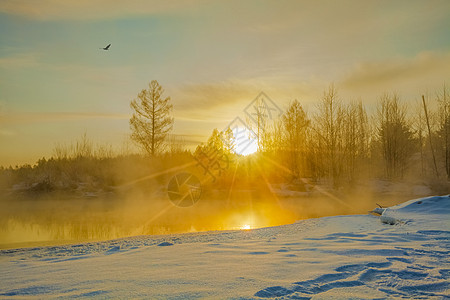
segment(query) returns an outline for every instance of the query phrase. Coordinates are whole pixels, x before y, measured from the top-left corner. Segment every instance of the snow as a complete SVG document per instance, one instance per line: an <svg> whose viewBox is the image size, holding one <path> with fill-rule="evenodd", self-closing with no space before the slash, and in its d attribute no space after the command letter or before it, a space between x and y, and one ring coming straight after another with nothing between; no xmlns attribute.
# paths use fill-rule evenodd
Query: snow
<svg viewBox="0 0 450 300"><path fill-rule="evenodd" d="M140 236L109 241L72 245L4 250L0 251L0 298L132 298L177 299L207 298L218 299L356 299L416 298L429 299L441 299L450 297L450 196L437 196L408 201L400 205L378 210L382 216L365 215L339 216L305 220L288 225L250 230L225 231L157 236Z"/></svg>

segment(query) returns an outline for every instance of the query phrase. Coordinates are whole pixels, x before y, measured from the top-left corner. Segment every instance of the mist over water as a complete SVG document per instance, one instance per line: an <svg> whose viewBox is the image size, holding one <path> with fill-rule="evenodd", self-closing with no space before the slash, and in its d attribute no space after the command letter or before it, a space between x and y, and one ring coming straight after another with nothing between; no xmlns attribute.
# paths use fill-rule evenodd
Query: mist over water
<svg viewBox="0 0 450 300"><path fill-rule="evenodd" d="M164 191L160 191L152 193L141 190L128 191L128 194L123 194L98 197L76 197L59 193L51 193L35 197L21 196L14 199L4 196L0 202L0 248L10 248L75 243L90 241L106 240L139 235L152 235L221 230L236 230L289 224L302 219L345 214L365 214L376 206L375 201L385 206L397 204L412 197L408 195L392 194L377 198L372 197L369 192L363 193L354 193L342 200L332 195L325 195L315 191L294 196L289 196L271 192L261 186L255 186L230 192L229 190L207 190L195 205L188 207L177 207L169 199Z"/></svg>
<svg viewBox="0 0 450 300"><path fill-rule="evenodd" d="M372 178L359 180L336 188L328 180L293 179L286 168L260 156L241 158L214 179L209 177L191 156L183 154L179 156L168 156L163 160L134 157L119 157L111 159L100 159L79 158L42 161L32 168L23 167L15 170L3 170L3 187L0 191L0 248L14 248L51 245L115 239L129 236L169 234L221 230L243 230L287 224L303 219L346 214L366 214L378 205L391 206L410 199L431 195L433 191L420 180L414 179L403 183ZM169 197L170 182L181 173L191 174L201 181L202 189L200 198L191 206L179 207Z"/></svg>

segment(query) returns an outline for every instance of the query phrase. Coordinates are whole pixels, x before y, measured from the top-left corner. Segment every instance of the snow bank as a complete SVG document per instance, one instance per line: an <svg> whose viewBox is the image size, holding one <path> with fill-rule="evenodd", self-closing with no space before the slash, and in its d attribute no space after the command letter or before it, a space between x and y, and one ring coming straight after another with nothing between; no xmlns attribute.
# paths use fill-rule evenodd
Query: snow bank
<svg viewBox="0 0 450 300"><path fill-rule="evenodd" d="M384 223L392 225L399 223L404 223L413 221L415 219L426 219L431 217L434 219L443 217L450 215L450 195L445 196L436 196L411 200L406 202L389 208L383 209L377 208L374 212L381 213L380 220Z"/></svg>
<svg viewBox="0 0 450 300"><path fill-rule="evenodd" d="M395 221L393 226L379 221L378 217L370 215L340 216L306 220L289 225L245 231L230 231L158 236L141 236L110 241L64 246L6 250L0 251L0 298L132 298L177 299L208 298L219 299L373 299L400 298L441 299L450 297L450 227L449 196L412 200L394 207L383 209L381 217L392 217Z"/></svg>

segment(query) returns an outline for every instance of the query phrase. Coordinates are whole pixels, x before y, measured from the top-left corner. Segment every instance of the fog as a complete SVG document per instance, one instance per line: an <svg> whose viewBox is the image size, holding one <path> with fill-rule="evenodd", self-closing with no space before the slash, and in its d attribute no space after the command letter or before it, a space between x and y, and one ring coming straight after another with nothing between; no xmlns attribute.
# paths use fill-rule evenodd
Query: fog
<svg viewBox="0 0 450 300"><path fill-rule="evenodd" d="M194 205L187 207L177 207L169 198L165 187L156 185L154 180L141 181L141 187L130 187L105 196L79 197L65 193L52 192L39 195L15 195L4 196L0 202L0 248L8 248L38 246L104 240L140 235L154 235L219 230L238 230L288 224L302 219L345 214L365 214L379 204L386 206L396 204L412 197L412 195L393 190L375 195L373 187L348 193L343 197L330 194L320 187L313 187L307 192L299 192L282 185L275 184L268 186L265 182L253 183L245 188L224 189L214 189L214 183L206 184L200 198Z"/></svg>

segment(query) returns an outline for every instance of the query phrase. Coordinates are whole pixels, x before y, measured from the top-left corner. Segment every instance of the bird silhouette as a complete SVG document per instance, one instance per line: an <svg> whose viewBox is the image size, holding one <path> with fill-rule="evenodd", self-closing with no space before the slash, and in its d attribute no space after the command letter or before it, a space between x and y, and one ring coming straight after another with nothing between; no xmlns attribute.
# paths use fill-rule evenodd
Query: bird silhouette
<svg viewBox="0 0 450 300"><path fill-rule="evenodd" d="M109 50L109 49L111 45L112 44L108 44L106 47L102 48L99 48L105 50Z"/></svg>

